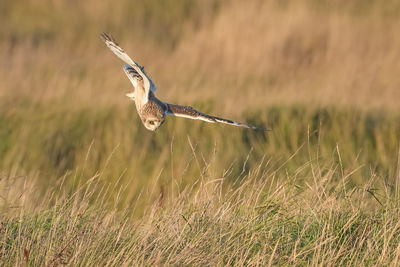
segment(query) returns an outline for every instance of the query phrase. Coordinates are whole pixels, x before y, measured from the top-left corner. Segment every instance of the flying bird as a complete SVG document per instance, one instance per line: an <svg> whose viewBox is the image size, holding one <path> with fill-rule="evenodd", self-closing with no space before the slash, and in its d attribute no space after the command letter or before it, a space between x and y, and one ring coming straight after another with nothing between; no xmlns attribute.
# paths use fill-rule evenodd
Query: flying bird
<svg viewBox="0 0 400 267"><path fill-rule="evenodd" d="M144 126L149 130L154 131L158 129L162 125L165 120L166 115L195 119L213 123L217 122L257 130L266 130L266 129L243 123L238 122L205 114L196 110L192 107L166 103L156 98L154 94L157 88L154 83L146 73L142 67L130 58L126 52L119 46L112 36L102 33L101 37L109 49L118 57L126 63L123 67L125 73L134 87L134 91L126 95L135 102L136 108Z"/></svg>

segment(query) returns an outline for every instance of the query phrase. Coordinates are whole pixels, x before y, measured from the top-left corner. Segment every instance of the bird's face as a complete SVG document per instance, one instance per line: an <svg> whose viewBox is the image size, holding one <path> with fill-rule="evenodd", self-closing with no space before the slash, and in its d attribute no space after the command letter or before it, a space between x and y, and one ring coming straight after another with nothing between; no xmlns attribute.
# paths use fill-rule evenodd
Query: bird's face
<svg viewBox="0 0 400 267"><path fill-rule="evenodd" d="M156 130L161 126L165 119L165 112L163 106L159 103L153 100L150 100L138 110L142 122L147 129L151 131L155 131Z"/></svg>
<svg viewBox="0 0 400 267"><path fill-rule="evenodd" d="M157 130L163 123L165 120L165 116L159 117L149 116L151 117L143 118L142 121L144 125L148 130L153 131Z"/></svg>

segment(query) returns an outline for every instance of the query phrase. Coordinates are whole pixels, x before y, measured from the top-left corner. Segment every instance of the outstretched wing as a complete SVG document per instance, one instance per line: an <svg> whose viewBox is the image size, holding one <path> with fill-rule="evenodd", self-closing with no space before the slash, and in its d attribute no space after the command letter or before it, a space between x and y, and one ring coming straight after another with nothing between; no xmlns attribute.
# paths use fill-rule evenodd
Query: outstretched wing
<svg viewBox="0 0 400 267"><path fill-rule="evenodd" d="M141 90L142 87L143 89L143 79L131 65L125 64L123 67L125 73L132 84L135 90L132 92L127 94L127 96L134 100L136 97L137 92Z"/></svg>
<svg viewBox="0 0 400 267"><path fill-rule="evenodd" d="M184 106L172 104L167 104L167 110L165 114L170 115L192 119L202 120L207 122L214 123L218 122L240 127L248 128L250 129L267 131L268 129L234 121L217 117L208 115L198 111L193 108L189 106Z"/></svg>
<svg viewBox="0 0 400 267"><path fill-rule="evenodd" d="M133 68L135 70L137 74L141 76L143 81L145 93L146 101L147 102L150 90L153 92L157 89L153 82L150 78L144 71L143 67L140 66L130 58L126 52L119 46L113 38L113 37L108 35L102 32L101 37L102 39L110 50L118 57ZM129 78L129 72L125 71L128 76ZM124 69L126 70L125 66Z"/></svg>

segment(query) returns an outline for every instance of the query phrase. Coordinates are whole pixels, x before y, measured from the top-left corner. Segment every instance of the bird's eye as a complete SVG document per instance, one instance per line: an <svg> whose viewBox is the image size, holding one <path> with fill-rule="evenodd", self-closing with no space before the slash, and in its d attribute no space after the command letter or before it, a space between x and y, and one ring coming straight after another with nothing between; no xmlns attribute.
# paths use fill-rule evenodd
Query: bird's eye
<svg viewBox="0 0 400 267"><path fill-rule="evenodd" d="M154 125L154 121L149 121L150 126L151 125Z"/></svg>

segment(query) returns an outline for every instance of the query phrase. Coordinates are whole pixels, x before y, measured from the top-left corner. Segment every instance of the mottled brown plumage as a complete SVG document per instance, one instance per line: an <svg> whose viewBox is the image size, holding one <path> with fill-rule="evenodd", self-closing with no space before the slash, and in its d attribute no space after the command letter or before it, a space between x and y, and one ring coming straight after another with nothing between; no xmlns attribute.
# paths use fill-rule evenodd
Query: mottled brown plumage
<svg viewBox="0 0 400 267"><path fill-rule="evenodd" d="M164 103L155 97L156 86L150 78L145 72L143 67L134 62L115 41L112 37L104 33L100 36L106 44L115 55L121 59L127 64L122 67L132 84L135 90L127 95L129 97L135 102L138 113L145 127L149 130L154 131L160 127L165 120L165 115L171 115L175 116L201 120L212 123L218 122L236 126L259 130L264 130L266 129L254 126L225 119L208 115L200 112L189 106L184 106Z"/></svg>

